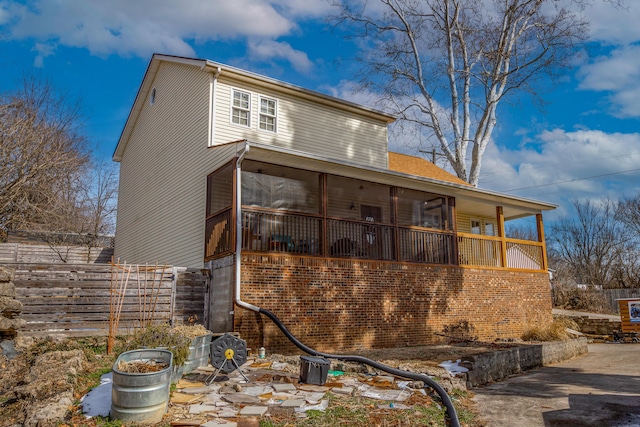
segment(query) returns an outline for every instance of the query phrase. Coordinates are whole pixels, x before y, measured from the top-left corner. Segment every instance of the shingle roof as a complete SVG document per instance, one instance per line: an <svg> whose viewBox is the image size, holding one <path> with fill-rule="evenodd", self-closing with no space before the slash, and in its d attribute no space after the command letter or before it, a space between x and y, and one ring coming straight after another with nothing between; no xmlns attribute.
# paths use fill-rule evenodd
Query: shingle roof
<svg viewBox="0 0 640 427"><path fill-rule="evenodd" d="M424 177L431 178L443 181L470 186L470 184L454 175L426 160L421 158L404 154L392 152L388 152L388 164L389 170Z"/></svg>

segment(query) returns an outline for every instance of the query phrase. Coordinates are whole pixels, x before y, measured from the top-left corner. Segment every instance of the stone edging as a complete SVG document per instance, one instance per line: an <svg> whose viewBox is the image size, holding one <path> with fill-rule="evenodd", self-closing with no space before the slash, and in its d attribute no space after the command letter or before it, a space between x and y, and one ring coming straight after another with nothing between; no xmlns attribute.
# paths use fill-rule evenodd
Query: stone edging
<svg viewBox="0 0 640 427"><path fill-rule="evenodd" d="M582 337L573 340L533 344L527 344L512 348L470 356L463 358L459 365L468 369L467 376L467 388L475 387L499 381L533 368L560 362L580 355L588 353L587 339Z"/></svg>

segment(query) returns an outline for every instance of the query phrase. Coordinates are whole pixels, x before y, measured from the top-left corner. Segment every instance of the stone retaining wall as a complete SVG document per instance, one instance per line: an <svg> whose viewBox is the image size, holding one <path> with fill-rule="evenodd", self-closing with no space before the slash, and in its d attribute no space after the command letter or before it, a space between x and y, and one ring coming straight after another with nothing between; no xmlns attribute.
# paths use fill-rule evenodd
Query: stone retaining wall
<svg viewBox="0 0 640 427"><path fill-rule="evenodd" d="M621 322L607 319L591 318L588 316L571 316L569 319L577 323L579 331L585 334L594 335L613 335L614 332L621 330Z"/></svg>
<svg viewBox="0 0 640 427"><path fill-rule="evenodd" d="M533 368L560 362L588 352L587 339L582 337L577 339L547 343L529 344L503 350L466 357L462 359L460 366L467 368L467 387L474 387L506 379L511 376Z"/></svg>
<svg viewBox="0 0 640 427"><path fill-rule="evenodd" d="M16 299L16 289L13 283L13 272L5 267L0 267L0 342L13 339L17 335L17 331L25 324L24 320L19 318L23 307L22 303Z"/></svg>

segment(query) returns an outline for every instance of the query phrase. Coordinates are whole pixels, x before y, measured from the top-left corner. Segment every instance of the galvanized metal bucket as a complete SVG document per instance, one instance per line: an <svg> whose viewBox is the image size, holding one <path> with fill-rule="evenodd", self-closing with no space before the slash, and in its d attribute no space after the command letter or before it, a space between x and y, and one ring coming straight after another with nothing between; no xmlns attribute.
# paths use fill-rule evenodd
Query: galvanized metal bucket
<svg viewBox="0 0 640 427"><path fill-rule="evenodd" d="M212 334L204 334L206 335L201 335L193 339L189 347L189 355L184 364L183 373L186 374L200 367L207 366L209 362L210 346L212 339Z"/></svg>
<svg viewBox="0 0 640 427"><path fill-rule="evenodd" d="M113 367L112 400L110 414L110 418L128 422L155 423L161 420L167 409L169 398L171 379L173 368L173 355L169 350L155 349L145 349L125 352L118 357ZM156 372L140 373L121 372L118 367L121 362L135 362L133 361L153 362L165 364L168 366Z"/></svg>

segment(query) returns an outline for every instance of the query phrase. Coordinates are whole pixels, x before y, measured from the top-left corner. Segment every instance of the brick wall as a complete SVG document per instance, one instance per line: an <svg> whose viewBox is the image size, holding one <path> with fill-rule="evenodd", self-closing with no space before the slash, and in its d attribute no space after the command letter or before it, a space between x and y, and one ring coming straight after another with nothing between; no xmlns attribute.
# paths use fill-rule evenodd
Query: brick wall
<svg viewBox="0 0 640 427"><path fill-rule="evenodd" d="M366 261L334 260L273 255L242 254L242 300L274 312L296 337L309 346L321 351L342 353L358 349L396 347L440 343L447 340L440 333L464 338L475 337L484 341L493 341L497 338L519 337L528 325L541 325L552 321L550 288L547 273L538 273L387 263ZM235 328L253 349L264 345L269 351L298 352L272 322L256 313L236 307L234 320Z"/></svg>

